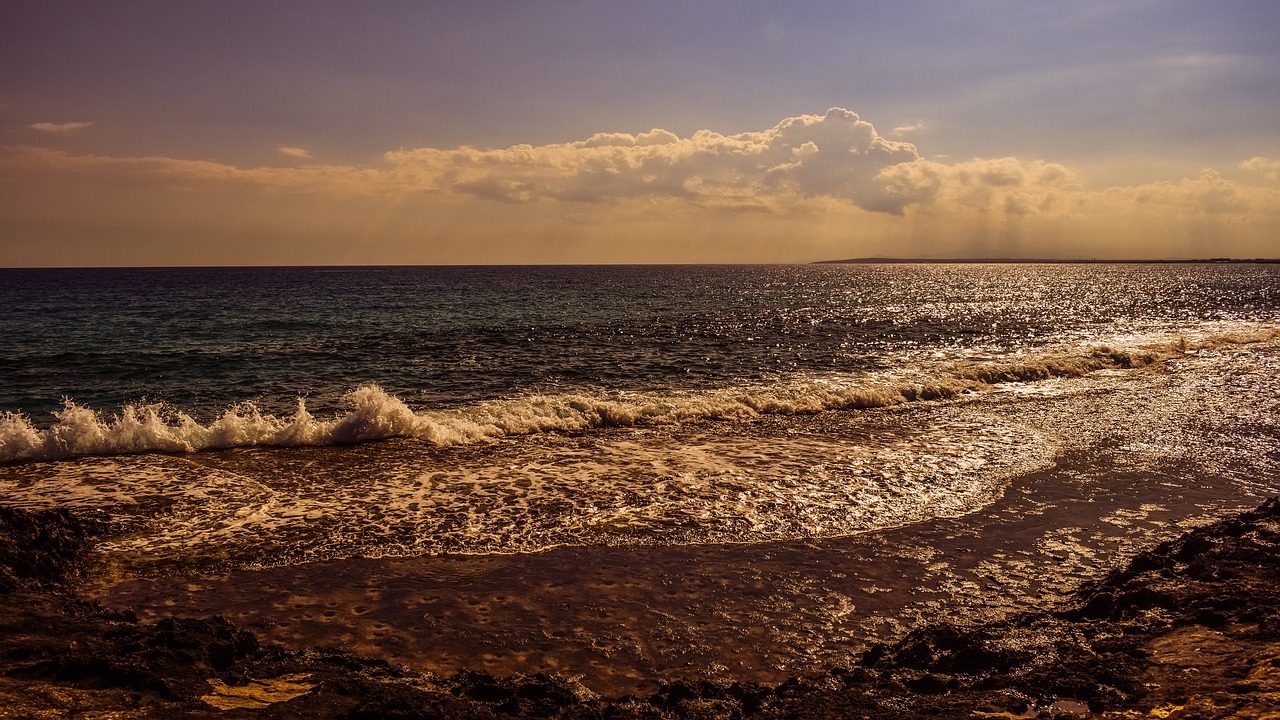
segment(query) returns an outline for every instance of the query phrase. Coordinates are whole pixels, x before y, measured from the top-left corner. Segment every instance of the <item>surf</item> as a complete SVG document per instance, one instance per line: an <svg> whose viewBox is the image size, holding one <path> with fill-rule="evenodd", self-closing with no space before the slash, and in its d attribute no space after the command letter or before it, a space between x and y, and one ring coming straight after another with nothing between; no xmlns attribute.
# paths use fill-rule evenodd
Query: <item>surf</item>
<svg viewBox="0 0 1280 720"><path fill-rule="evenodd" d="M134 402L110 417L67 398L47 427L39 427L25 414L9 411L0 416L0 463L60 460L77 457L148 453L187 453L250 447L298 447L344 445L397 438L412 438L438 446L483 442L503 437L549 432L572 433L601 428L724 420L748 420L765 415L787 415L880 408L906 403L944 400L971 393L986 393L1004 384L1077 377L1104 370L1134 371L1191 353L1261 342L1274 342L1280 331L1272 326L1190 337L1185 334L1124 344L1091 344L998 358L923 361L877 372L798 377L771 383L698 391L626 392L583 392L503 398L447 410L413 409L402 399L373 384L360 385L344 395L343 410L325 419L314 416L301 396L290 416L262 412L252 401L233 405L203 424L184 411L158 403Z"/></svg>

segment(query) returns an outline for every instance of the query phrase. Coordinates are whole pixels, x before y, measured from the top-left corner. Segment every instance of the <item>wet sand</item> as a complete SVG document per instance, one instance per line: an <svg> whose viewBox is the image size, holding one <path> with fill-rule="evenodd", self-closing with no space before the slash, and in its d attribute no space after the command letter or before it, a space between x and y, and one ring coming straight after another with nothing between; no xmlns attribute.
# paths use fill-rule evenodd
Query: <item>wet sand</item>
<svg viewBox="0 0 1280 720"><path fill-rule="evenodd" d="M1018 478L999 501L969 516L936 520L882 532L820 541L662 547L572 547L531 554L337 560L203 577L146 579L96 587L92 593L108 606L131 609L144 619L221 614L265 639L298 649L329 644L445 676L469 667L500 674L558 671L605 695L651 691L659 681L696 677L774 682L836 664L875 641L895 638L928 621L987 622L1015 611L1048 608L1084 581L1123 565L1133 555L1209 520L1256 504L1260 498L1186 476L1180 467L1132 469L1114 448L1102 445L1068 452L1053 467Z"/></svg>
<svg viewBox="0 0 1280 720"><path fill-rule="evenodd" d="M776 684L698 680L660 683L654 692L614 699L600 698L570 677L544 673L502 676L468 668L444 678L326 647L292 651L260 640L224 619L167 619L150 623L78 598L78 587L95 537L111 530L106 520L61 510L31 512L0 506L0 704L7 717L46 717L85 714L152 720L174 718L279 718L494 717L627 718L750 717L803 719L894 717L906 720L961 720L975 717L1098 718L1166 717L1172 720L1274 717L1280 702L1280 498L1197 529L1134 557L1127 565L1077 589L1053 612L1027 612L992 623L931 622L913 630L900 640L850 655L838 666Z"/></svg>

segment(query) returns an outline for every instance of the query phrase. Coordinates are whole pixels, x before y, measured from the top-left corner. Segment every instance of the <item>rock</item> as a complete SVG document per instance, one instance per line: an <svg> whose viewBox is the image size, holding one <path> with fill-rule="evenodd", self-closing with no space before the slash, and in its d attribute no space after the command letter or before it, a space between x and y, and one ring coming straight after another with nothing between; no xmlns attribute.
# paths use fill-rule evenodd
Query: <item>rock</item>
<svg viewBox="0 0 1280 720"><path fill-rule="evenodd" d="M88 513L75 514L65 509L34 511L0 505L0 594L11 592L22 587L52 587L63 583L79 573L92 546L92 537L104 533L108 526L101 516Z"/></svg>

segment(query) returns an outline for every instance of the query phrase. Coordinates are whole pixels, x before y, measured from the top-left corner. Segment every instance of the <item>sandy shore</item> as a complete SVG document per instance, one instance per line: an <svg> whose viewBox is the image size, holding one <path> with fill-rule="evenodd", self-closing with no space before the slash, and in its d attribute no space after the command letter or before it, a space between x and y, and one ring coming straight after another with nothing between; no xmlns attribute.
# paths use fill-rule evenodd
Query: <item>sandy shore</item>
<svg viewBox="0 0 1280 720"><path fill-rule="evenodd" d="M877 642L894 640L929 621L993 622L1015 612L1051 609L1081 584L1123 564L1138 551L1226 513L1256 504L1258 498L1236 497L1214 482L1177 480L1178 474L1128 470L1104 445L1068 453L1053 468L1018 478L999 501L975 513L866 535L807 542L671 547L574 547L533 554L339 560L210 576L171 577L95 585L91 593L108 607L132 610L145 620L220 615L270 641L298 650L319 645L334 646L445 676L466 668L502 674L559 672L604 695L653 692L661 683L689 677L772 683L834 665Z"/></svg>
<svg viewBox="0 0 1280 720"><path fill-rule="evenodd" d="M1266 718L1280 711L1280 501L1273 499L1256 509L1196 530L1137 556L1124 568L1079 588L1052 612L1028 612L987 623L933 623L915 629L899 641L848 654L835 667L777 684L705 680L661 682L653 693L604 700L568 677L539 674L504 677L468 670L441 677L334 649L289 650L260 640L221 617L140 623L135 615L77 599L77 585L95 536L107 529L102 523L63 511L28 512L0 507L0 707L7 718L105 714L119 718L421 718L559 717L564 718L882 718L1065 717Z"/></svg>

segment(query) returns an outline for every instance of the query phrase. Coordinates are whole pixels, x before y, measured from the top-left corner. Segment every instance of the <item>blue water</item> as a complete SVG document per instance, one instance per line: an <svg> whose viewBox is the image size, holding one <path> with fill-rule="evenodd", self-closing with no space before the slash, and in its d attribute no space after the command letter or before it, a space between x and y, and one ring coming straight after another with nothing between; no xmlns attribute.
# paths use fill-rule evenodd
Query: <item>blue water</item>
<svg viewBox="0 0 1280 720"><path fill-rule="evenodd" d="M415 407L445 408L536 393L702 390L809 374L899 367L921 353L952 357L1004 353L1109 335L1182 328L1207 321L1274 322L1280 315L1280 265L817 265L813 266L666 266L100 269L0 270L0 411L22 413L38 426L47 425L66 399L109 415L137 402L160 402L204 420L246 400L271 413L290 410L302 396L313 413L337 412L351 389L372 383Z"/></svg>

